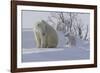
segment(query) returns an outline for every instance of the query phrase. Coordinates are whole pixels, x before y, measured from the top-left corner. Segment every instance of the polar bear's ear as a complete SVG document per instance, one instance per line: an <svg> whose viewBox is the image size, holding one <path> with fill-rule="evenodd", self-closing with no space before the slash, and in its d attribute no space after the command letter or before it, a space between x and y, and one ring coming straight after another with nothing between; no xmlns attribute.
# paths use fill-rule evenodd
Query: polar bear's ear
<svg viewBox="0 0 100 73"><path fill-rule="evenodd" d="M34 23L36 24L33 24L33 30L34 32L37 28L38 23Z"/></svg>
<svg viewBox="0 0 100 73"><path fill-rule="evenodd" d="M40 26L40 22L38 22L35 26L35 27L39 27Z"/></svg>

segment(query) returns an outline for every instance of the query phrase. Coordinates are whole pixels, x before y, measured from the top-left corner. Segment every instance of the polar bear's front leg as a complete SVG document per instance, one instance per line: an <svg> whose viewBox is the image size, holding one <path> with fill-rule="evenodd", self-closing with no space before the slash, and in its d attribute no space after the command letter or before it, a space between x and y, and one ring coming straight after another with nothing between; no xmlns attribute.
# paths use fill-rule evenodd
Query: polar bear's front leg
<svg viewBox="0 0 100 73"><path fill-rule="evenodd" d="M35 34L36 46L37 48L41 48L41 40L40 36L38 32L35 32Z"/></svg>
<svg viewBox="0 0 100 73"><path fill-rule="evenodd" d="M42 37L40 37L41 39L41 48L46 48L46 37L42 32L40 36Z"/></svg>

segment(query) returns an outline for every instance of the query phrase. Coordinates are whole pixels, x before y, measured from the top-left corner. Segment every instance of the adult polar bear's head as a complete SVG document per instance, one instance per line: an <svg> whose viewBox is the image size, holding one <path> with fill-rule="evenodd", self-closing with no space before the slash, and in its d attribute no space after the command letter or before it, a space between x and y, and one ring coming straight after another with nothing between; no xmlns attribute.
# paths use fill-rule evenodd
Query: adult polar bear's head
<svg viewBox="0 0 100 73"><path fill-rule="evenodd" d="M37 45L38 48L53 48L57 47L58 41L58 36L55 29L46 22L43 20L42 21L36 24L34 28L35 29L34 32Z"/></svg>

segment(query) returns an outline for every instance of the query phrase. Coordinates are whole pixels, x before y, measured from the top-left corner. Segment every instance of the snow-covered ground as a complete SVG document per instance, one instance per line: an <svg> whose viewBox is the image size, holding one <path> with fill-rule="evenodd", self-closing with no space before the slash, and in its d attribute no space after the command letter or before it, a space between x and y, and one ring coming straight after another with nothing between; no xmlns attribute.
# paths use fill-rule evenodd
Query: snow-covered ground
<svg viewBox="0 0 100 73"><path fill-rule="evenodd" d="M29 31L24 31L22 39L23 43L22 41L22 49L23 47L22 52L22 62L31 62L46 61L53 61L68 60L76 60L85 59L89 59L90 57L90 49L89 45L90 47L89 41L85 41L77 39L76 40L76 44L77 42L76 46L70 47L71 48L65 47L64 46L65 40L63 35L62 33L58 33L59 37L59 42L57 48L36 48L35 49L36 45L33 38L34 38L34 36L33 32Z"/></svg>
<svg viewBox="0 0 100 73"><path fill-rule="evenodd" d="M40 48L42 49L32 49L25 51L27 50L23 50L23 55L22 53L23 58L22 56L22 62L27 62L42 61L52 61L67 60L76 60L85 59L89 59L89 55L90 57L89 53L90 55L89 50L87 50L79 48L57 48L59 49L53 48L54 49L50 48L48 49L44 48Z"/></svg>
<svg viewBox="0 0 100 73"><path fill-rule="evenodd" d="M37 48L39 49L35 48L27 49L23 49L22 58L22 62L34 62L38 61L36 62L41 61L53 61L68 60L78 60L82 59L80 60L85 59L89 59L90 57L89 43L88 45L86 42L82 43L84 42L80 42L79 45L74 46L76 47L66 48Z"/></svg>

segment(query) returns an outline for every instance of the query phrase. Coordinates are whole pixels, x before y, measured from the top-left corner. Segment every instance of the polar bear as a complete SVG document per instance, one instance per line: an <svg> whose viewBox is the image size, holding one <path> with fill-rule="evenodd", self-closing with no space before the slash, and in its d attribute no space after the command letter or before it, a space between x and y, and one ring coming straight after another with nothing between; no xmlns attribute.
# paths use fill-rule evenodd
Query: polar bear
<svg viewBox="0 0 100 73"><path fill-rule="evenodd" d="M76 41L75 37L72 33L68 33L64 36L67 36L65 37L66 41L66 47L74 47L76 45Z"/></svg>
<svg viewBox="0 0 100 73"><path fill-rule="evenodd" d="M41 21L35 25L34 30L34 32L36 43L37 44L36 47L41 48L56 48L58 43L58 36L56 30L45 21L43 20Z"/></svg>

